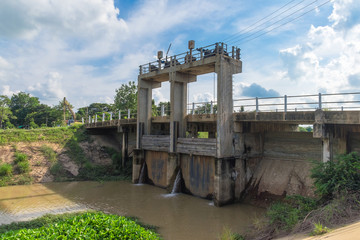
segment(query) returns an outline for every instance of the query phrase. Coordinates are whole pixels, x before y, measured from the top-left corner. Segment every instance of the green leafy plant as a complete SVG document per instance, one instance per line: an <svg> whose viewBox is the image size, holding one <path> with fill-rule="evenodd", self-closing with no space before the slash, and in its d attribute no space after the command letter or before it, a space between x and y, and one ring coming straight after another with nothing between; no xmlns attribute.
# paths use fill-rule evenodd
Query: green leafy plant
<svg viewBox="0 0 360 240"><path fill-rule="evenodd" d="M23 162L18 162L17 165L17 167L20 173L26 173L30 172L30 165L29 161L21 161Z"/></svg>
<svg viewBox="0 0 360 240"><path fill-rule="evenodd" d="M14 162L16 163L14 164L17 164L21 162L25 162L28 161L28 156L26 154L19 152L15 152L14 156L15 158Z"/></svg>
<svg viewBox="0 0 360 240"><path fill-rule="evenodd" d="M0 164L0 176L11 176L12 174L13 169L11 164L5 163L4 164Z"/></svg>
<svg viewBox="0 0 360 240"><path fill-rule="evenodd" d="M324 226L320 223L314 223L314 229L311 233L310 235L314 236L317 235L321 235L326 233L330 231L330 229L325 226Z"/></svg>
<svg viewBox="0 0 360 240"><path fill-rule="evenodd" d="M52 163L53 163L57 160L57 156L55 151L50 147L46 145L42 145L40 148L40 151L43 153L44 157Z"/></svg>
<svg viewBox="0 0 360 240"><path fill-rule="evenodd" d="M314 166L311 173L311 176L314 180L314 184L316 189L316 193L323 198L326 199L332 198L334 194L338 194L342 191L360 191L360 156L357 152L353 152L348 154L338 156L335 161L321 162L314 162Z"/></svg>
<svg viewBox="0 0 360 240"><path fill-rule="evenodd" d="M281 202L277 202L270 206L267 212L267 216L269 217L269 223L274 226L280 230L289 230L293 228L297 224L299 220L303 219L307 213L316 208L317 205L316 200L297 195L292 196L288 196Z"/></svg>
<svg viewBox="0 0 360 240"><path fill-rule="evenodd" d="M151 240L160 239L157 233L156 233L151 230L146 229L133 220L120 216L114 215L110 215L99 212L86 212L81 214L69 215L63 217L48 219L40 219L37 221L32 221L32 224L19 224L28 228L20 228L15 225L8 226L7 230L0 237L0 239L135 239L147 239Z"/></svg>
<svg viewBox="0 0 360 240"><path fill-rule="evenodd" d="M221 236L218 238L221 240L244 240L245 238L239 234L237 233L233 233L230 228L226 227L224 227L222 231Z"/></svg>

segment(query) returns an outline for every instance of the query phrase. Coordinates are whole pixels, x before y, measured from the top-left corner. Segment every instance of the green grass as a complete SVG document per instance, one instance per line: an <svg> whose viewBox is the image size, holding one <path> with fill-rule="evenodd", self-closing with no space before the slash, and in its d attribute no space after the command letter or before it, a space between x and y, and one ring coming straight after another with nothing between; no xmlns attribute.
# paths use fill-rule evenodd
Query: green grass
<svg viewBox="0 0 360 240"><path fill-rule="evenodd" d="M29 161L21 161L23 162L18 162L17 164L17 168L20 174L21 173L26 173L30 172L30 165Z"/></svg>
<svg viewBox="0 0 360 240"><path fill-rule="evenodd" d="M15 151L14 158L15 156L14 163L17 164L21 162L25 162L28 161L28 156L25 154L17 151L16 153Z"/></svg>
<svg viewBox="0 0 360 240"><path fill-rule="evenodd" d="M311 211L317 207L318 205L317 201L314 199L296 195L286 197L283 201L277 202L271 205L267 212L267 216L269 220L269 225L273 227L278 230L286 230L286 231L290 230Z"/></svg>
<svg viewBox="0 0 360 240"><path fill-rule="evenodd" d="M19 142L32 142L43 141L62 144L75 135L78 130L84 130L83 126L75 125L70 127L64 127L46 128L26 130L27 129L20 129L0 130L0 145L13 144Z"/></svg>
<svg viewBox="0 0 360 240"><path fill-rule="evenodd" d="M12 174L13 169L11 164L3 163L5 164L0 164L0 177L7 176L11 176Z"/></svg>
<svg viewBox="0 0 360 240"><path fill-rule="evenodd" d="M56 162L57 158L56 152L50 147L46 145L42 145L40 149L40 150L43 154L46 159L50 162L52 163Z"/></svg>
<svg viewBox="0 0 360 240"><path fill-rule="evenodd" d="M0 239L135 239L161 239L158 234L151 230L145 228L135 221L125 217L114 215L106 214L99 212L86 212L84 213L77 213L58 215L49 215L27 222L9 224L11 225L0 226Z"/></svg>

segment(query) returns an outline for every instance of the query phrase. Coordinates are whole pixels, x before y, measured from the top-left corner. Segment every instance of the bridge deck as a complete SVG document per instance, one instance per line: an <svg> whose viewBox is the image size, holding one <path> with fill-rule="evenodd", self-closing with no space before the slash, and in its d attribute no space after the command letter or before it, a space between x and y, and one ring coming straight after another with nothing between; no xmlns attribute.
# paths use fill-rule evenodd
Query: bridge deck
<svg viewBox="0 0 360 240"><path fill-rule="evenodd" d="M260 122L279 123L302 124L312 124L316 123L335 124L360 124L360 111L308 111L306 112L242 112L233 114L233 118L234 122ZM115 128L119 126L132 125L136 125L137 121L136 117L131 119L126 119L106 121L101 121L94 123L87 123L85 128ZM187 115L185 120L189 123L212 123L216 122L217 114L199 114L197 115ZM152 118L152 123L163 123L165 124L170 123L170 116L158 116Z"/></svg>

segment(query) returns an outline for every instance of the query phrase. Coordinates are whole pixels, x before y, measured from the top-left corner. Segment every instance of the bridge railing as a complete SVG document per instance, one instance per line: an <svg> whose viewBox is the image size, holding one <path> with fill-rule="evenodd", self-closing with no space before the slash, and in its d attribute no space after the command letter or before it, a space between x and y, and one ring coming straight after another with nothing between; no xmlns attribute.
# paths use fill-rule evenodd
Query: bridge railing
<svg viewBox="0 0 360 240"><path fill-rule="evenodd" d="M188 115L205 114L216 114L217 112L217 105L216 101L211 101L209 102L196 102L188 103L187 106L187 113Z"/></svg>
<svg viewBox="0 0 360 240"><path fill-rule="evenodd" d="M242 99L238 99L234 100L234 112L255 111L270 111L274 112L279 111L283 112L292 111L313 111L317 109L340 111L353 110L360 110L360 92L352 92L350 93L340 93L322 94L322 93L307 95L299 95L289 96L285 95L281 97L246 98Z"/></svg>
<svg viewBox="0 0 360 240"><path fill-rule="evenodd" d="M88 118L83 120L84 123L95 123L100 122L117 120L126 119L136 119L137 117L137 112L138 111L129 109L127 110L121 110L114 112L108 112L98 113L94 115L89 115Z"/></svg>
<svg viewBox="0 0 360 240"><path fill-rule="evenodd" d="M139 69L140 75L168 68L172 66L179 65L186 63L189 63L197 61L220 54L228 56L238 60L240 59L240 49L234 46L229 50L227 44L221 42L202 47L196 49L172 56L168 57L167 56L158 60L151 62L146 64L140 65Z"/></svg>

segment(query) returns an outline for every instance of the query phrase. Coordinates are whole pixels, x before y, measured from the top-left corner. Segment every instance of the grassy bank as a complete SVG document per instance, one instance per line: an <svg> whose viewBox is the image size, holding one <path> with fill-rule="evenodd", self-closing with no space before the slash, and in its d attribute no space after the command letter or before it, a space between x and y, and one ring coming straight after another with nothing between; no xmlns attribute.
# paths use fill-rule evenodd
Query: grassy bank
<svg viewBox="0 0 360 240"><path fill-rule="evenodd" d="M0 239L135 239L161 239L157 233L153 229L146 226L133 219L115 215L105 214L101 212L86 212L82 213L76 213L57 215L46 215L37 219L26 222L19 222L0 226Z"/></svg>
<svg viewBox="0 0 360 240"><path fill-rule="evenodd" d="M328 232L333 227L349 223L360 218L360 155L356 152L345 155L338 156L336 160L327 162L313 162L313 166L311 176L314 181L314 185L316 196L315 198L309 198L301 196L289 196L280 201L273 203L268 209L265 217L254 220L254 225L251 232L247 235L246 239L271 239L275 237L301 232L306 232L310 235L319 235Z"/></svg>
<svg viewBox="0 0 360 240"><path fill-rule="evenodd" d="M107 180L131 180L131 161L127 162L125 167L121 167L121 154L110 147L102 148L112 161L112 164L104 165L97 164L87 156L80 144L92 144L92 139L85 129L81 124L69 127L47 128L27 130L23 129L9 130L0 130L0 147L11 146L14 157L11 161L4 162L0 155L0 186L30 184L34 182L32 169L42 166L48 168L54 181L92 180L96 180L100 181ZM64 162L70 162L78 169L76 175L70 173L64 166ZM20 144L24 145L38 144L42 147L28 147L27 154L21 151L16 147ZM29 162L35 154L41 155L46 160ZM56 152L53 148L48 145L57 144L62 150ZM61 161L58 156L63 156Z"/></svg>

